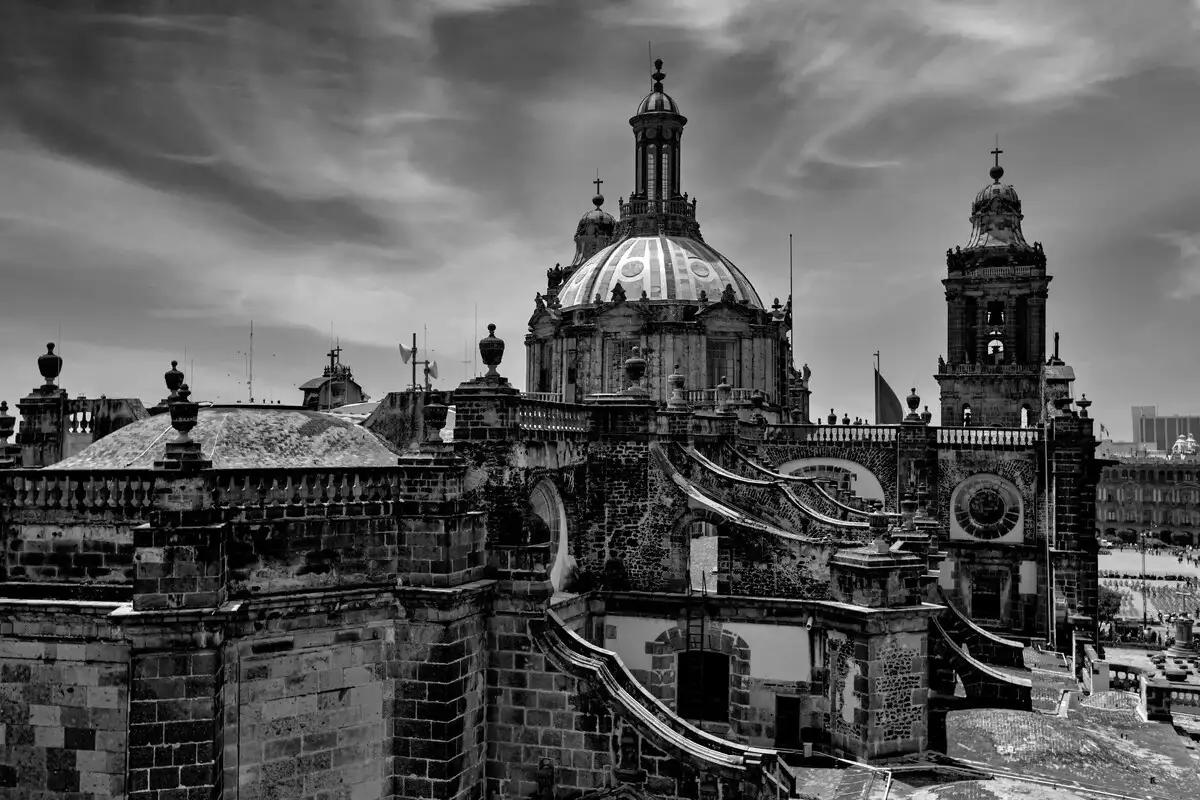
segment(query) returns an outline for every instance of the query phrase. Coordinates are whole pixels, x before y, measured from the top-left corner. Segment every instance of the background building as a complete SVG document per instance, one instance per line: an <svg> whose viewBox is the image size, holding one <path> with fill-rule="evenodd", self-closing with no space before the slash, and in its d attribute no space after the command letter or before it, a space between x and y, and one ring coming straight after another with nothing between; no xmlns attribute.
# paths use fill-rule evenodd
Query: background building
<svg viewBox="0 0 1200 800"><path fill-rule="evenodd" d="M1142 449L1163 452L1169 451L1180 434L1186 437L1189 433L1195 436L1200 436L1200 415L1158 415L1156 406L1132 406L1131 411L1134 445Z"/></svg>

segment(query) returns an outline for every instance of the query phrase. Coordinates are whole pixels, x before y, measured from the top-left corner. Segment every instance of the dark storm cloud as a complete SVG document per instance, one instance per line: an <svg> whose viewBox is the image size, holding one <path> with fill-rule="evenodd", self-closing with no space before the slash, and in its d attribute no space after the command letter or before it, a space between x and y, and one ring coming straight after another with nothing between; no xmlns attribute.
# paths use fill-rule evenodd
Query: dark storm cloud
<svg viewBox="0 0 1200 800"><path fill-rule="evenodd" d="M219 205L261 235L313 241L346 239L377 246L399 247L408 238L385 204L328 180L303 180L304 155L353 160L357 151L372 147L373 132L364 129L364 119L371 114L373 71L363 67L376 48L367 32L337 25L332 13L301 28L276 5L242 4L234 16L214 15L209 4L191 4L197 15L170 9L149 17L144 10L105 14L88 13L83 4L48 7L36 3L5 3L0 84L5 85L5 119L48 151L126 176L149 187ZM308 150L285 160L292 125L310 127L304 139L339 147L343 152Z"/></svg>
<svg viewBox="0 0 1200 800"><path fill-rule="evenodd" d="M1141 351L1179 362L1200 330L1194 174L1199 14L1195 3L1130 4L1121 0L866 3L685 0L597 3L467 0L298 3L288 0L91 3L6 1L0 4L0 225L5 304L0 322L14 353L0 352L0 374L29 374L31 358L62 320L74 341L70 391L159 394L163 359L187 345L208 395L234 396L249 319L279 357L264 373L282 397L313 370L333 330L370 390L380 393L404 383L394 344L426 326L444 372L457 381L474 330L474 307L510 341L504 372L517 385L524 383L518 345L546 268L572 256L571 236L600 169L609 211L632 184L629 118L648 85L647 39L666 62L667 86L690 120L684 142L684 188L699 199L704 237L746 271L764 298L787 292L787 232L795 233L798 358L812 363L818 404L864 414L870 405L870 353L883 346L888 379L933 398L931 372L943 342L942 252L967 237L966 208L986 178L994 134L1000 133L1007 173L1024 200L1026 235L1045 242L1054 276L1050 313L1079 363L1150 386L1155 371ZM1132 382L1098 379L1093 411L1120 420L1130 402L1170 402L1171 390L1133 398ZM117 363L144 388L116 390L108 363Z"/></svg>

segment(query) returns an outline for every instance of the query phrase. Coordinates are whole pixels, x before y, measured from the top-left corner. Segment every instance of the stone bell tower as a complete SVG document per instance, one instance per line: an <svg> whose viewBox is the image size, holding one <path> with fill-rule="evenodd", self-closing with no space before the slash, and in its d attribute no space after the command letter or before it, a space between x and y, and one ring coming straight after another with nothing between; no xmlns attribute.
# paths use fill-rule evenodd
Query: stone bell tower
<svg viewBox="0 0 1200 800"><path fill-rule="evenodd" d="M948 275L943 281L947 305L947 354L935 375L941 390L941 425L1024 427L1040 423L1044 412L1041 385L1046 345L1045 305L1051 278L1046 272L1046 258L1040 243L1027 244L1020 225L1023 217L1020 199L1012 186L1000 183L1005 171L998 161L1001 151L997 146L989 183L977 195L971 207L972 234L966 246L946 251Z"/></svg>

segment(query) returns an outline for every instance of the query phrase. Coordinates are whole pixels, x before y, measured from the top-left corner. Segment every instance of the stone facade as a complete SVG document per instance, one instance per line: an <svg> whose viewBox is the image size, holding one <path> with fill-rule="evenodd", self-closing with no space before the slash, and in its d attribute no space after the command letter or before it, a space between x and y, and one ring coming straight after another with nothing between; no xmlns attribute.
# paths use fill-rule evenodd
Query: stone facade
<svg viewBox="0 0 1200 800"><path fill-rule="evenodd" d="M957 675L975 702L1024 703L1028 688L975 658L1004 653L1006 644L969 652L940 624L946 599L998 628L1043 637L1095 622L1094 443L1085 404L1072 411L1065 364L1032 371L1053 408L1041 428L933 426L915 410L896 427L807 423L808 370L792 367L789 302L764 309L746 278L700 239L694 201L679 193L679 136L685 122L657 76L635 119L639 183L610 234L616 240L695 248L708 262L669 265L679 284L630 298L622 281L655 281L649 273L598 270L587 279L613 286L611 296L564 302L605 257L606 220L592 217L572 268L552 274L526 339L531 376L550 375L523 395L498 372L505 346L493 329L479 346L488 374L444 393L390 393L362 425L298 407L199 407L174 367L158 414L82 424L70 416L52 352L38 362L46 382L21 402L20 462L5 445L0 490L0 797L69 797L75 800L386 800L502 798L788 798L796 789L777 748L875 760L906 757L945 743L939 727ZM1011 250L1015 195L1002 187L977 197L976 228ZM988 371L958 369L958 348L944 392L985 391L979 422L1012 387ZM1005 347L1041 363L1036 317L1014 312L1029 328L1004 328ZM971 292L1006 276L1008 267L956 258L951 270L974 270ZM440 440L449 402L457 409L452 442ZM956 616L954 636L991 637ZM717 272L731 281L711 294L703 286ZM76 453L70 435L96 439ZM852 485L877 489L871 505Z"/></svg>

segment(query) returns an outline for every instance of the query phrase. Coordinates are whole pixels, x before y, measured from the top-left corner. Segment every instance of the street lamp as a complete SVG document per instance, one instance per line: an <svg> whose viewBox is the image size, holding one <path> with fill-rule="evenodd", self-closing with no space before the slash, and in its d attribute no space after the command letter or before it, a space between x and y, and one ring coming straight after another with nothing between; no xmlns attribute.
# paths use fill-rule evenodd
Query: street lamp
<svg viewBox="0 0 1200 800"><path fill-rule="evenodd" d="M1158 522L1150 522L1150 531L1144 530L1140 533L1141 553L1141 569L1142 585L1143 607L1143 634L1145 637L1148 624L1147 601L1147 584L1145 558L1146 542L1147 535L1152 531L1156 531L1158 527Z"/></svg>

